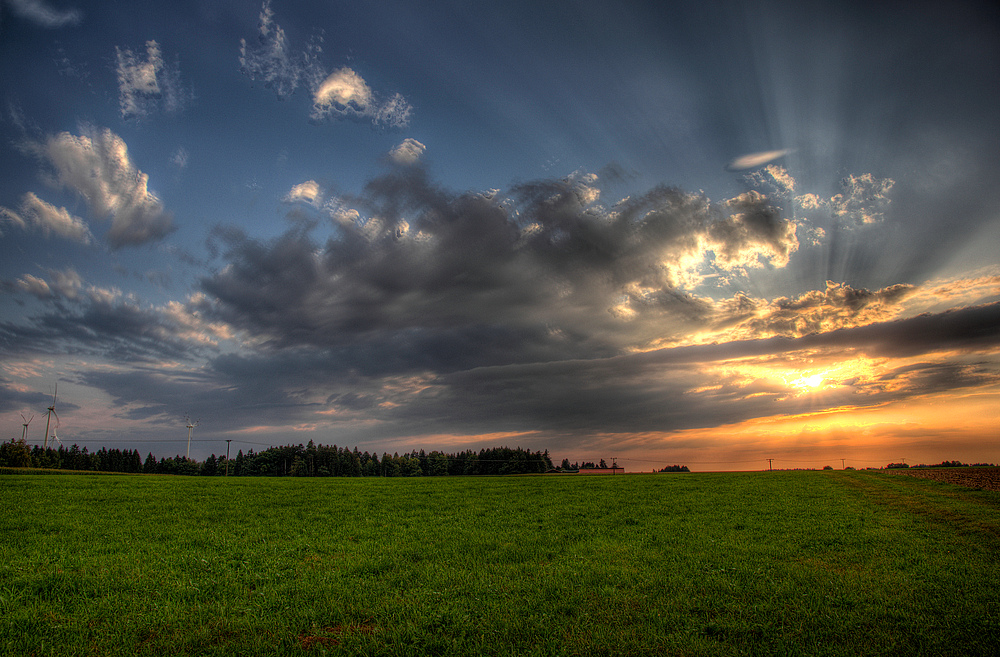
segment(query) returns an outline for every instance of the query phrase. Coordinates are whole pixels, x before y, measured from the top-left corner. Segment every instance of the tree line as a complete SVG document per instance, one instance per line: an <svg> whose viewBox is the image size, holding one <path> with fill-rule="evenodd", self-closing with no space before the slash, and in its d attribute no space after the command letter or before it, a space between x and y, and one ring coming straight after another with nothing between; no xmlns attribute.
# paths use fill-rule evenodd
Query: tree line
<svg viewBox="0 0 1000 657"><path fill-rule="evenodd" d="M369 476L396 477L402 476L495 475L541 473L554 469L548 451L532 451L519 448L500 447L451 453L417 450L402 454L371 453L334 445L313 444L271 447L259 452L241 450L231 459L213 454L201 462L181 456L156 458L150 452L144 461L137 450L101 449L95 452L77 446L53 448L29 447L23 439L0 444L0 467L27 467L86 471L213 476L346 476L350 477Z"/></svg>
<svg viewBox="0 0 1000 657"><path fill-rule="evenodd" d="M964 467L996 467L991 463L975 463L969 464L956 460L952 460L934 464L923 464L909 465L904 462L887 464L884 469L933 468Z"/></svg>

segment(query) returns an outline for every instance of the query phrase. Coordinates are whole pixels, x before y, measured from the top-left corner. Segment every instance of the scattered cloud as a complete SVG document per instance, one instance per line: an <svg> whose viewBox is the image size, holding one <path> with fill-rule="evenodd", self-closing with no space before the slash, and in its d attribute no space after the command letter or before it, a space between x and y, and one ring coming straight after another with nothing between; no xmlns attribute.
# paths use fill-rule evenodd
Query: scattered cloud
<svg viewBox="0 0 1000 657"><path fill-rule="evenodd" d="M333 112L364 114L368 112L372 102L372 92L364 80L348 67L343 67L333 72L320 83L313 93L313 118L321 118Z"/></svg>
<svg viewBox="0 0 1000 657"><path fill-rule="evenodd" d="M172 217L164 208L161 202L147 187L149 177L132 164L124 139L109 130L86 129L80 136L66 132L50 137L43 143L33 145L33 150L53 168L52 183L73 189L85 199L92 213L101 219L110 219L111 226L105 237L113 249L144 244L161 239L174 230Z"/></svg>
<svg viewBox="0 0 1000 657"><path fill-rule="evenodd" d="M193 95L181 87L179 66L165 64L159 45L154 39L146 42L146 53L145 58L129 49L116 47L117 69L120 111L123 119L140 118L161 110L170 113L176 113L182 110Z"/></svg>
<svg viewBox="0 0 1000 657"><path fill-rule="evenodd" d="M23 291L40 299L45 299L53 296L53 292L45 280L26 273L24 276L17 280L17 286Z"/></svg>
<svg viewBox="0 0 1000 657"><path fill-rule="evenodd" d="M334 71L315 87L313 94L313 107L311 118L318 121L330 118L368 118L375 124L393 128L405 127L409 122L411 107L400 94L396 94L386 101L380 101L367 84L352 68L343 67Z"/></svg>
<svg viewBox="0 0 1000 657"><path fill-rule="evenodd" d="M176 151L170 156L170 163L179 169L183 169L187 167L189 159L189 152L183 147L178 147Z"/></svg>
<svg viewBox="0 0 1000 657"><path fill-rule="evenodd" d="M252 80L260 80L269 88L273 89L280 99L292 94L299 85L303 75L317 65L315 59L302 57L291 53L284 30L274 22L270 0L264 1L259 17L257 43L249 43L244 39L240 38L240 64L242 73Z"/></svg>
<svg viewBox="0 0 1000 657"><path fill-rule="evenodd" d="M423 154L426 149L424 144L412 138L407 138L389 152L389 157L393 162L403 165L411 165L417 162Z"/></svg>
<svg viewBox="0 0 1000 657"><path fill-rule="evenodd" d="M891 178L879 178L870 173L846 176L840 182L841 192L827 199L815 193L806 193L793 197L796 181L785 168L772 164L743 176L748 183L777 199L785 200L790 199L795 208L804 212L807 216L825 212L841 226L852 228L881 222L891 201L890 193L895 183Z"/></svg>
<svg viewBox="0 0 1000 657"><path fill-rule="evenodd" d="M240 69L249 79L262 82L280 98L289 97L301 84L308 88L312 97L311 120L318 121L334 118L368 119L377 127L400 128L408 125L413 108L400 93L395 93L384 99L370 88L367 82L350 67L342 66L327 74L320 60L322 53L322 37L315 36L301 53L291 51L285 31L275 22L270 0L264 1L259 17L257 42L240 39Z"/></svg>
<svg viewBox="0 0 1000 657"><path fill-rule="evenodd" d="M795 180L784 167L771 164L759 170L749 173L744 178L752 185L759 188L765 188L777 196L783 198L787 197L794 191L796 184Z"/></svg>
<svg viewBox="0 0 1000 657"><path fill-rule="evenodd" d="M848 227L857 227L881 222L891 201L889 194L894 184L894 180L887 178L878 178L869 173L858 175L850 175L841 180L842 192L828 199L823 198L813 193L809 193L794 197L794 201L797 207L807 212L826 211L841 225Z"/></svg>
<svg viewBox="0 0 1000 657"><path fill-rule="evenodd" d="M298 202L305 203L312 205L318 205L322 200L322 193L318 183L312 180L309 180L292 187L290 191L284 196L282 200L287 203L294 203Z"/></svg>
<svg viewBox="0 0 1000 657"><path fill-rule="evenodd" d="M731 325L721 335L717 333L710 334L712 340L738 340L768 338L778 336L792 338L861 326L897 318L902 310L904 301L916 291L915 285L898 284L875 291L853 288L845 283L827 282L826 289L810 291L793 298L783 297L767 302L741 295L718 304L720 315L724 318L723 322Z"/></svg>
<svg viewBox="0 0 1000 657"><path fill-rule="evenodd" d="M894 180L887 178L875 178L870 172L859 176L850 175L842 180L841 185L844 191L830 199L830 207L835 217L846 223L853 225L873 224L881 221L884 217L884 212L890 202L888 195L894 184Z"/></svg>
<svg viewBox="0 0 1000 657"><path fill-rule="evenodd" d="M42 0L7 0L6 3L15 15L31 22L40 27L53 29L68 26L77 25L82 21L83 13L77 9L58 10Z"/></svg>
<svg viewBox="0 0 1000 657"><path fill-rule="evenodd" d="M71 215L65 207L56 207L37 197L34 193L29 192L24 195L18 213L6 208L0 207L0 215L9 222L24 228L32 226L38 229L46 236L54 234L64 238L84 244L89 244L92 240L92 236L85 222L81 218Z"/></svg>
<svg viewBox="0 0 1000 657"><path fill-rule="evenodd" d="M51 286L54 291L68 299L76 299L83 288L83 282L81 277L72 267L62 271L54 270L50 270L50 274L52 278L52 284Z"/></svg>
<svg viewBox="0 0 1000 657"><path fill-rule="evenodd" d="M86 285L75 269L49 270L50 281L26 273L15 282L16 289L52 303L52 308L23 322L0 322L0 352L7 354L34 354L57 353L69 355L102 357L116 363L142 364L160 362L164 360L185 361L203 354L204 349L214 349L221 340L235 339L233 331L223 323L203 320L199 310L200 296L196 295L186 303L171 301L162 306L147 305L115 288Z"/></svg>

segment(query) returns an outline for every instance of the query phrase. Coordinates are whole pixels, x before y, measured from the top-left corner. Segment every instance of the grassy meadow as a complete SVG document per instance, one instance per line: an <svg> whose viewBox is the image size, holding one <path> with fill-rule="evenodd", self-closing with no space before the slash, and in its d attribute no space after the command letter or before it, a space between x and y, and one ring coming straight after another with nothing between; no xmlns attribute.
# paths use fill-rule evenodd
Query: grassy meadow
<svg viewBox="0 0 1000 657"><path fill-rule="evenodd" d="M0 476L0 654L11 655L909 655L996 655L1000 637L1000 494L882 473L837 471L595 476L455 477L392 479L211 478L126 475Z"/></svg>

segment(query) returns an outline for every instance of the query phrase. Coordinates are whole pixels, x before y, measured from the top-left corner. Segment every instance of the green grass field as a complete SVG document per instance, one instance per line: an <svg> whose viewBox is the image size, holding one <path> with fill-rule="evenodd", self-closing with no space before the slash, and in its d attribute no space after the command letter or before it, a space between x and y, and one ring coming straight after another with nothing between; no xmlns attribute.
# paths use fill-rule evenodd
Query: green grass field
<svg viewBox="0 0 1000 657"><path fill-rule="evenodd" d="M0 476L0 653L15 655L317 655L996 655L1000 638L1000 493L966 489L926 480L866 472L773 472L596 477L560 476L399 479L192 478L149 476Z"/></svg>

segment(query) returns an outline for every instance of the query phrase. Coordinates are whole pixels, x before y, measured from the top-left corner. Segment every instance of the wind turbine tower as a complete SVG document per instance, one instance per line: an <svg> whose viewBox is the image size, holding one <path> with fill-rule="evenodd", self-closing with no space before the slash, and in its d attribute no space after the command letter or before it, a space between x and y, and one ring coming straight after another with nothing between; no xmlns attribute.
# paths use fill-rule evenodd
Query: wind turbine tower
<svg viewBox="0 0 1000 657"><path fill-rule="evenodd" d="M57 428L59 424L59 418L55 410L57 390L57 383L54 391L52 404L47 408L47 419L44 443L43 447L47 449L47 445L49 434L49 426L52 414L56 416L57 424Z"/></svg>
<svg viewBox="0 0 1000 657"><path fill-rule="evenodd" d="M25 420L24 414L21 413L22 420L24 420L23 424L22 441L26 442L26 435L27 429L34 416L33 415L29 418Z"/></svg>
<svg viewBox="0 0 1000 657"><path fill-rule="evenodd" d="M188 435L187 450L186 459L190 460L190 447L191 435L194 427L195 427L199 424L200 420L197 420L192 424L189 417L186 416L185 420L186 422L186 427L188 430Z"/></svg>

